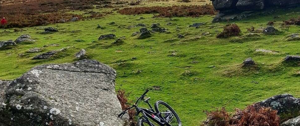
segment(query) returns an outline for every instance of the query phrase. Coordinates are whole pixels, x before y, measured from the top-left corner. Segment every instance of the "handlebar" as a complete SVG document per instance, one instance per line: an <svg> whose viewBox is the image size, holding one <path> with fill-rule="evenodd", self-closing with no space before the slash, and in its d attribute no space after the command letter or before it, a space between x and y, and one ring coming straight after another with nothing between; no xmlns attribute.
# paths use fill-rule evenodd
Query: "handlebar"
<svg viewBox="0 0 300 126"><path fill-rule="evenodd" d="M143 100L146 95L150 90L151 89L147 89L136 102L134 105L126 109L121 113L117 116L120 118L122 118L123 115L129 110L135 107L137 107L138 102L139 102L142 98Z"/></svg>

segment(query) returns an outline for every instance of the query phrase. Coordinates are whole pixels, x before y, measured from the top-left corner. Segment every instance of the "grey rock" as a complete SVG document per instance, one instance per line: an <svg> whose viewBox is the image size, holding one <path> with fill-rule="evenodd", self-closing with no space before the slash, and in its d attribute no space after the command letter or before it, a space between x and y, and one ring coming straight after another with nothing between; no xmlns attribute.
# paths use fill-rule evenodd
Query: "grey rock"
<svg viewBox="0 0 300 126"><path fill-rule="evenodd" d="M67 21L65 19L61 19L56 22L58 23L65 23Z"/></svg>
<svg viewBox="0 0 300 126"><path fill-rule="evenodd" d="M46 59L48 59L52 57L60 51L48 51L50 52L43 53L34 57L33 60Z"/></svg>
<svg viewBox="0 0 300 126"><path fill-rule="evenodd" d="M300 126L300 116L297 117L292 119L290 119L282 123L281 126Z"/></svg>
<svg viewBox="0 0 300 126"><path fill-rule="evenodd" d="M211 0L215 9L218 10L224 10L234 8L236 4L238 1L239 0Z"/></svg>
<svg viewBox="0 0 300 126"><path fill-rule="evenodd" d="M265 4L264 1L266 0L239 0L236 5L237 8L241 10L248 10L246 11L251 10L251 11L254 10L260 10L264 9Z"/></svg>
<svg viewBox="0 0 300 126"><path fill-rule="evenodd" d="M296 6L300 4L300 1L298 0L266 0L266 2L272 6Z"/></svg>
<svg viewBox="0 0 300 126"><path fill-rule="evenodd" d="M300 35L298 34L291 34L293 35L289 35L287 38L287 41L296 41L300 40Z"/></svg>
<svg viewBox="0 0 300 126"><path fill-rule="evenodd" d="M300 56L296 55L290 55L286 56L283 62L288 63L296 62L300 62Z"/></svg>
<svg viewBox="0 0 300 126"><path fill-rule="evenodd" d="M47 27L49 28L45 28L44 31L43 33L42 31L42 34L46 34L58 32L58 30L57 29L52 27Z"/></svg>
<svg viewBox="0 0 300 126"><path fill-rule="evenodd" d="M180 34L176 35L179 37L177 38L184 38L185 36Z"/></svg>
<svg viewBox="0 0 300 126"><path fill-rule="evenodd" d="M96 126L102 124L105 126L123 126L123 121L117 118L117 115L122 111L121 106L116 96L115 89L115 83L116 71L108 66L93 60L82 60L74 63L61 64L43 65L35 67L15 80L10 83L6 90L5 98L7 104L6 108L11 108L3 111L0 110L0 124L5 124L15 126L29 126L48 125L51 123L52 126Z"/></svg>
<svg viewBox="0 0 300 126"><path fill-rule="evenodd" d="M267 35L275 35L279 33L279 31L275 28L273 26L269 26L263 30L263 33Z"/></svg>
<svg viewBox="0 0 300 126"><path fill-rule="evenodd" d="M134 32L134 34L133 32L131 36L135 36L139 34L141 32Z"/></svg>
<svg viewBox="0 0 300 126"><path fill-rule="evenodd" d="M243 67L250 67L255 65L254 59L253 61L252 58L246 58L248 59L244 60L243 65Z"/></svg>
<svg viewBox="0 0 300 126"><path fill-rule="evenodd" d="M0 111L1 111L6 108L6 105L5 100L6 102L5 97L5 92L7 88L11 82L12 81L4 81L0 80Z"/></svg>
<svg viewBox="0 0 300 126"><path fill-rule="evenodd" d="M9 41L0 41L0 49L5 49L12 46L16 46L16 43L11 40L7 40Z"/></svg>
<svg viewBox="0 0 300 126"><path fill-rule="evenodd" d="M193 27L198 28L203 25L205 25L205 23L195 23L191 25L188 27Z"/></svg>
<svg viewBox="0 0 300 126"><path fill-rule="evenodd" d="M28 53L37 53L42 51L42 49L40 48L31 48L33 49L29 49L29 50L25 52Z"/></svg>
<svg viewBox="0 0 300 126"><path fill-rule="evenodd" d="M284 115L288 115L292 118L297 116L299 115L300 105L300 99L296 98L289 94L284 94L280 95L274 96L270 98L260 102L256 103L257 104L264 107L270 107L274 110L276 110L279 112L276 114L281 115L283 115L280 117L284 117ZM281 118L282 121L285 118Z"/></svg>
<svg viewBox="0 0 300 126"><path fill-rule="evenodd" d="M102 40L113 39L117 36L113 34L107 34L105 35L101 35L98 39L98 40Z"/></svg>
<svg viewBox="0 0 300 126"><path fill-rule="evenodd" d="M146 27L146 25L141 23L137 24L136 26L142 27Z"/></svg>
<svg viewBox="0 0 300 126"><path fill-rule="evenodd" d="M139 34L138 39L143 39L148 38L152 36L150 32L147 28L141 28L140 31L140 36Z"/></svg>
<svg viewBox="0 0 300 126"><path fill-rule="evenodd" d="M85 57L86 56L86 52L85 49L81 49L78 53L75 54L75 56L77 59L81 59Z"/></svg>
<svg viewBox="0 0 300 126"><path fill-rule="evenodd" d="M16 43L18 44L24 42L32 42L36 41L30 38L32 37L27 34L23 35L22 35L15 40Z"/></svg>
<svg viewBox="0 0 300 126"><path fill-rule="evenodd" d="M110 45L114 46L118 46L121 45L125 43L122 39L118 39Z"/></svg>
<svg viewBox="0 0 300 126"><path fill-rule="evenodd" d="M79 20L79 18L78 17L74 17L69 21L74 22Z"/></svg>
<svg viewBox="0 0 300 126"><path fill-rule="evenodd" d="M153 30L151 31L158 32L162 32L160 33L165 32L166 32L166 29L161 27L160 28L160 24L152 24L151 29Z"/></svg>

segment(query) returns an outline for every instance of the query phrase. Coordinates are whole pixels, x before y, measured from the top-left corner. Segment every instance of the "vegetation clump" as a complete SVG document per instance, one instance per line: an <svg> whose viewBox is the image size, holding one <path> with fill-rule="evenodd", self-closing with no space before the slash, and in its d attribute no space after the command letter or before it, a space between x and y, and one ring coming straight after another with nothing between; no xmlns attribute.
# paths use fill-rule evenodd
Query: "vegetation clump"
<svg viewBox="0 0 300 126"><path fill-rule="evenodd" d="M232 36L239 36L241 32L241 31L238 25L234 24L228 24L230 25L226 25L224 28L223 32L217 35L217 38L228 38Z"/></svg>
<svg viewBox="0 0 300 126"><path fill-rule="evenodd" d="M277 116L277 111L270 108L260 107L262 106L256 105L250 105L244 110L239 110L237 109L235 114L233 115L229 114L226 110L227 109L223 108L220 110L213 111L211 112L207 112L207 119L201 126L250 126L279 126L280 122L280 119L278 115Z"/></svg>

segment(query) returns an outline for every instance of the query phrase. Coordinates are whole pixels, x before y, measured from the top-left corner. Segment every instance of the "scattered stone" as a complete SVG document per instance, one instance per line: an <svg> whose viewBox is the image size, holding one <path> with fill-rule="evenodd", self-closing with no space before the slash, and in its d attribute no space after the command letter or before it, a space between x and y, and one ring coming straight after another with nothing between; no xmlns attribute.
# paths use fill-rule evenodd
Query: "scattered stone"
<svg viewBox="0 0 300 126"><path fill-rule="evenodd" d="M58 30L52 27L47 27L49 28L45 28L44 31L43 33L42 31L42 34L46 34L51 33L58 32Z"/></svg>
<svg viewBox="0 0 300 126"><path fill-rule="evenodd" d="M81 39L77 39L77 40L74 41L76 42L85 42L85 41Z"/></svg>
<svg viewBox="0 0 300 126"><path fill-rule="evenodd" d="M172 23L170 22L168 22L167 25L172 25Z"/></svg>
<svg viewBox="0 0 300 126"><path fill-rule="evenodd" d="M130 36L135 36L139 34L141 32L135 32Z"/></svg>
<svg viewBox="0 0 300 126"><path fill-rule="evenodd" d="M7 49L11 47L12 46L16 46L16 43L14 41L10 40L6 41L0 41L0 49Z"/></svg>
<svg viewBox="0 0 300 126"><path fill-rule="evenodd" d="M48 46L54 47L58 47L60 45L58 44L48 44L50 45L45 45L42 47L50 47Z"/></svg>
<svg viewBox="0 0 300 126"><path fill-rule="evenodd" d="M85 49L81 49L78 53L75 54L75 57L78 59L82 59L86 56L86 52Z"/></svg>
<svg viewBox="0 0 300 126"><path fill-rule="evenodd" d="M114 22L110 22L109 25L113 25L117 23Z"/></svg>
<svg viewBox="0 0 300 126"><path fill-rule="evenodd" d="M184 35L178 34L178 36L177 34L178 38L184 38Z"/></svg>
<svg viewBox="0 0 300 126"><path fill-rule="evenodd" d="M29 42L34 42L33 38L32 40L31 37L27 34L23 35L22 35L15 40L15 43L20 44L18 43Z"/></svg>
<svg viewBox="0 0 300 126"><path fill-rule="evenodd" d="M67 21L65 19L61 19L56 22L58 23L65 23Z"/></svg>
<svg viewBox="0 0 300 126"><path fill-rule="evenodd" d="M300 38L299 34L293 34L291 35L290 35L287 37L287 41L296 41L300 40Z"/></svg>
<svg viewBox="0 0 300 126"><path fill-rule="evenodd" d="M125 43L122 39L117 39L116 41L112 43L113 46L117 46L121 45Z"/></svg>
<svg viewBox="0 0 300 126"><path fill-rule="evenodd" d="M150 32L147 28L141 28L140 30L140 34L138 38L139 39L143 39L148 38L152 36Z"/></svg>
<svg viewBox="0 0 300 126"><path fill-rule="evenodd" d="M279 112L277 113L281 118L281 120L284 120L288 117L286 116L287 114L289 119L292 118L299 116L300 106L300 99L296 98L289 94L281 94L283 95L278 95L265 100L260 102L256 103L257 104L264 107L270 107L274 110L276 110Z"/></svg>
<svg viewBox="0 0 300 126"><path fill-rule="evenodd" d="M279 31L272 26L268 26L268 27L264 29L263 33L267 35L275 35L279 33Z"/></svg>
<svg viewBox="0 0 300 126"><path fill-rule="evenodd" d="M252 58L246 58L248 59L244 60L243 65L243 67L248 67L255 66L256 65L253 59L252 61Z"/></svg>
<svg viewBox="0 0 300 126"><path fill-rule="evenodd" d="M282 123L281 126L300 126L300 116L298 116L298 117L290 119Z"/></svg>
<svg viewBox="0 0 300 126"><path fill-rule="evenodd" d="M146 25L141 23L137 24L136 26L142 27L146 27Z"/></svg>
<svg viewBox="0 0 300 126"><path fill-rule="evenodd" d="M207 36L210 35L210 32L206 32L202 33L203 36Z"/></svg>
<svg viewBox="0 0 300 126"><path fill-rule="evenodd" d="M248 37L262 37L258 34L254 33L249 33L244 36Z"/></svg>
<svg viewBox="0 0 300 126"><path fill-rule="evenodd" d="M74 22L75 22L79 20L79 18L78 17L74 17L69 21Z"/></svg>
<svg viewBox="0 0 300 126"><path fill-rule="evenodd" d="M108 34L104 35L101 35L98 39L98 40L102 40L113 39L116 37L114 34Z"/></svg>
<svg viewBox="0 0 300 126"><path fill-rule="evenodd" d="M283 62L288 63L299 62L300 60L300 56L297 55L293 56L290 55L286 56L286 57Z"/></svg>
<svg viewBox="0 0 300 126"><path fill-rule="evenodd" d="M99 124L107 126L123 126L124 122L116 116L122 111L120 103L116 97L115 86L116 71L110 67L97 61L91 60L81 60L74 63L43 65L32 68L32 69L19 78L11 82L9 86L0 81L0 124L6 124L12 126L34 126L45 125L67 126L71 125L78 126L82 126L86 125L93 126L98 126ZM4 106L11 109L2 109Z"/></svg>
<svg viewBox="0 0 300 126"><path fill-rule="evenodd" d="M50 52L43 53L34 57L33 60L45 59L49 59L50 58L59 52L60 51L48 51Z"/></svg>
<svg viewBox="0 0 300 126"><path fill-rule="evenodd" d="M98 23L97 29L103 29Z"/></svg>
<svg viewBox="0 0 300 126"><path fill-rule="evenodd" d="M261 49L256 49L255 52L258 52L270 54L278 54L278 52L269 50Z"/></svg>
<svg viewBox="0 0 300 126"><path fill-rule="evenodd" d="M205 25L205 23L195 23L191 25L188 27L193 27L198 28L203 25Z"/></svg>
<svg viewBox="0 0 300 126"><path fill-rule="evenodd" d="M25 52L28 53L37 53L42 51L42 49L40 48L31 48L33 49L29 49L29 50Z"/></svg>
<svg viewBox="0 0 300 126"><path fill-rule="evenodd" d="M165 32L166 32L166 29L161 27L160 28L160 24L152 24L151 29L152 27L152 31L157 32L162 32L160 33Z"/></svg>

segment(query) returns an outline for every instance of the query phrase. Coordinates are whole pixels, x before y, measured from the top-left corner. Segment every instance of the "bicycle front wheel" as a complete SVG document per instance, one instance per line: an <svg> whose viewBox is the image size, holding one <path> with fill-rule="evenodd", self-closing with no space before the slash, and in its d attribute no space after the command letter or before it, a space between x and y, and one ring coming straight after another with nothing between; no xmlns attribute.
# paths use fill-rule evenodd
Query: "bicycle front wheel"
<svg viewBox="0 0 300 126"><path fill-rule="evenodd" d="M155 109L157 113L160 113L160 116L168 123L172 126L182 126L181 121L179 117L172 107L171 107L166 103L162 101L157 101L155 104Z"/></svg>

